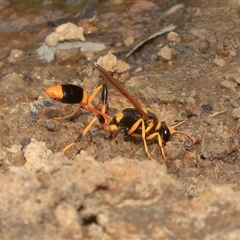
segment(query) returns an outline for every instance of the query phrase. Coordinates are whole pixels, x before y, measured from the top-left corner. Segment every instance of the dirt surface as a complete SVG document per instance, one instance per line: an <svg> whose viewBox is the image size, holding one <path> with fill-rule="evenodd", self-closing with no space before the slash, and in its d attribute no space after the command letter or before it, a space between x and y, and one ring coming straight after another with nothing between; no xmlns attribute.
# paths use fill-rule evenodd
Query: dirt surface
<svg viewBox="0 0 240 240"><path fill-rule="evenodd" d="M0 148L0 197L1 201L0 216L0 239L7 239L63 239L239 239L239 229L240 207L239 203L240 175L239 137L240 101L239 95L240 73L239 50L240 46L239 17L240 5L238 1L81 1L34 2L31 6L23 1L4 1L0 2ZM180 134L174 134L164 148L171 165L167 168L162 158L160 149L156 141L148 141L148 148L154 160L148 160L141 138L126 137L121 130L116 139L97 123L91 128L89 134L65 153L57 153L76 138L95 115L83 109L72 119L56 121L52 118L66 115L74 111L79 105L66 104L50 99L42 89L59 84L74 84L82 87L90 94L104 81L93 64L110 53L114 55L106 64L111 64L113 57L118 63L117 67L109 68L113 75L143 106L156 114L160 121L166 121L169 126L192 115L179 129L191 135L195 140L194 146L188 148L188 139ZM109 84L109 105L111 115L132 105ZM56 35L56 27L69 22L84 29L84 37L67 32ZM138 48L126 59L127 54L139 43L167 26L175 26L173 31L153 38ZM45 38L54 33L59 43L53 47L47 45ZM100 94L93 100L93 106L99 108Z"/></svg>

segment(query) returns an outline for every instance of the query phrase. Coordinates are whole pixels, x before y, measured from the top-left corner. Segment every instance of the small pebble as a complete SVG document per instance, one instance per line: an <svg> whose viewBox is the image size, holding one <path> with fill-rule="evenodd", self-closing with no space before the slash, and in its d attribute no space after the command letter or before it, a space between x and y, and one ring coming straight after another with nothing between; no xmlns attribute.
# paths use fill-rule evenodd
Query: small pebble
<svg viewBox="0 0 240 240"><path fill-rule="evenodd" d="M165 61L169 61L173 59L174 55L174 52L172 48L171 48L167 45L165 45L165 46L161 48L157 55L163 60Z"/></svg>
<svg viewBox="0 0 240 240"><path fill-rule="evenodd" d="M219 67L223 67L225 64L226 63L224 59L219 58L215 58L214 61L215 64Z"/></svg>
<svg viewBox="0 0 240 240"><path fill-rule="evenodd" d="M59 126L59 122L52 119L48 119L44 121L44 125L47 130L52 132L56 132L58 130Z"/></svg>
<svg viewBox="0 0 240 240"><path fill-rule="evenodd" d="M111 51L109 51L107 55L98 58L97 63L98 64L104 68L105 70L120 73L122 73L129 70L130 69L130 65L127 63L121 60L118 60L116 56L111 53Z"/></svg>
<svg viewBox="0 0 240 240"><path fill-rule="evenodd" d="M239 119L240 117L240 107L233 109L232 115L234 119Z"/></svg>
<svg viewBox="0 0 240 240"><path fill-rule="evenodd" d="M134 43L134 39L133 36L128 36L128 37L124 39L124 44L127 46L129 46Z"/></svg>
<svg viewBox="0 0 240 240"><path fill-rule="evenodd" d="M170 43L179 43L181 40L178 34L172 31L168 33L167 36L167 41Z"/></svg>
<svg viewBox="0 0 240 240"><path fill-rule="evenodd" d="M225 80L221 82L220 85L225 88L230 90L235 91L235 88L238 86L237 83L229 80Z"/></svg>
<svg viewBox="0 0 240 240"><path fill-rule="evenodd" d="M96 26L97 20L98 20L95 14L92 18L88 19L80 19L78 23L78 27L79 26L83 27L85 33L89 34L92 33L97 32L98 28Z"/></svg>
<svg viewBox="0 0 240 240"><path fill-rule="evenodd" d="M69 49L59 49L54 52L54 58L58 63L62 65L66 65L73 64L79 61L79 60L82 56L82 52L81 52L80 48L73 48Z"/></svg>
<svg viewBox="0 0 240 240"><path fill-rule="evenodd" d="M219 54L223 56L227 56L231 54L231 52L234 52L234 48L232 44L224 44L220 46L219 49Z"/></svg>
<svg viewBox="0 0 240 240"><path fill-rule="evenodd" d="M204 104L206 105L201 105L201 107L203 110L204 111L208 113L210 113L212 111L212 107L208 104Z"/></svg>
<svg viewBox="0 0 240 240"><path fill-rule="evenodd" d="M85 58L87 62L94 61L94 60L96 57L96 52L92 50L88 50L90 51L87 51L83 53L82 53Z"/></svg>
<svg viewBox="0 0 240 240"><path fill-rule="evenodd" d="M22 50L16 49L12 49L10 52L10 53L7 59L8 61L8 62L12 63L16 63L18 61L24 56L24 52Z"/></svg>

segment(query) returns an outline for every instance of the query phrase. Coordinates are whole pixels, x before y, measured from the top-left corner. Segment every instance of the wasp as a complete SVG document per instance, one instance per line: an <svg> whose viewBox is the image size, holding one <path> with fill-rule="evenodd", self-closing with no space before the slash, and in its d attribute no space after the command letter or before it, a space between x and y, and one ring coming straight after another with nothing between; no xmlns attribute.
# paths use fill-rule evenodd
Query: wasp
<svg viewBox="0 0 240 240"><path fill-rule="evenodd" d="M130 101L133 107L129 108L125 108L113 116L108 115L107 108L108 110L108 104L107 100L108 96L108 89L106 84L103 84L98 87L91 96L90 98L85 98L88 100L86 105L83 104L85 97L82 97L80 103L80 107L83 107L92 112L96 114L96 115L85 128L75 141L72 142L60 151L64 152L72 146L81 140L88 132L94 123L98 120L104 129L108 131L115 132L122 128L127 135L134 135L141 136L144 144L145 151L149 158L149 159L153 159L148 149L147 141L156 139L160 148L163 159L168 166L169 160L165 154L163 145L170 140L171 135L178 133L186 136L191 142L194 146L195 140L190 135L184 132L176 129L177 127L185 123L188 119L188 118L182 121L177 122L175 125L170 126L169 127L165 121L159 121L156 115L150 111L145 108L142 108L136 99L128 92L124 89L120 83L107 72L104 68L97 64L95 66L103 77L108 81L112 83L115 88L125 97ZM100 110L94 109L89 108L89 104L100 90L102 90L101 103ZM45 90L45 91L50 97L54 95L49 94L49 89ZM63 99L64 97L58 95L58 99ZM82 88L81 92L85 94L85 92ZM64 88L62 86L60 93ZM75 96L75 93L71 93Z"/></svg>

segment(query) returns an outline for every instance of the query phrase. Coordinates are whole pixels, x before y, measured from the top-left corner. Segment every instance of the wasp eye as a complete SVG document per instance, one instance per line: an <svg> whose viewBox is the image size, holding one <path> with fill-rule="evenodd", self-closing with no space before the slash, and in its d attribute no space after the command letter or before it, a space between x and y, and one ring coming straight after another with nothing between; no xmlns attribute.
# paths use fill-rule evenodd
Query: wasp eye
<svg viewBox="0 0 240 240"><path fill-rule="evenodd" d="M164 123L163 121L162 126L160 129L160 134L164 142L165 142L169 141L170 137L170 131L165 122Z"/></svg>

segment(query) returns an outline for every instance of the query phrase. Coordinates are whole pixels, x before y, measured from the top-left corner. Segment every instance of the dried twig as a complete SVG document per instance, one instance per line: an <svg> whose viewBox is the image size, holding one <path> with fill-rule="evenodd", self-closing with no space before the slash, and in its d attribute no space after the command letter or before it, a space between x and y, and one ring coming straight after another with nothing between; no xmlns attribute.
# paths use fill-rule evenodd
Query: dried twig
<svg viewBox="0 0 240 240"><path fill-rule="evenodd" d="M146 43L146 42L150 40L167 32L174 30L177 27L173 25L168 25L170 26L165 27L159 31L158 31L150 36L143 40L133 47L133 49L126 55L126 59L127 58L135 51L141 46Z"/></svg>
<svg viewBox="0 0 240 240"><path fill-rule="evenodd" d="M212 114L208 116L213 117L214 117L220 114L224 113L229 109L223 109L225 110L215 112Z"/></svg>
<svg viewBox="0 0 240 240"><path fill-rule="evenodd" d="M174 30L177 27L173 25L168 25L170 26L165 27L162 29L152 34L143 40L142 40L135 45L130 51L130 52L127 53L126 58L126 59L134 52L140 47L150 40L163 34L170 31ZM166 11L161 15L161 18L163 18L175 12L179 9L183 7L185 5L181 4L179 4L172 7Z"/></svg>

